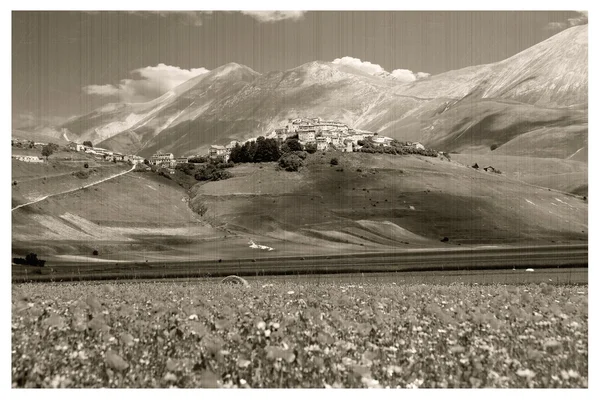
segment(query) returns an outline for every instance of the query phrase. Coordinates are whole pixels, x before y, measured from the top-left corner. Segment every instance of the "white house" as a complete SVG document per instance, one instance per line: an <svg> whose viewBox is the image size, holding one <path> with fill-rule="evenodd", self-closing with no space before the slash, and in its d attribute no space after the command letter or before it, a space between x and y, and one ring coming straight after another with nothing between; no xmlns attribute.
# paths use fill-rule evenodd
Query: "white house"
<svg viewBox="0 0 600 400"><path fill-rule="evenodd" d="M34 163L41 163L45 161L39 157L35 156L17 155L13 155L12 157L19 161Z"/></svg>
<svg viewBox="0 0 600 400"><path fill-rule="evenodd" d="M172 153L157 153L153 155L152 155L150 159L150 163L154 165L171 164L171 161L175 161Z"/></svg>

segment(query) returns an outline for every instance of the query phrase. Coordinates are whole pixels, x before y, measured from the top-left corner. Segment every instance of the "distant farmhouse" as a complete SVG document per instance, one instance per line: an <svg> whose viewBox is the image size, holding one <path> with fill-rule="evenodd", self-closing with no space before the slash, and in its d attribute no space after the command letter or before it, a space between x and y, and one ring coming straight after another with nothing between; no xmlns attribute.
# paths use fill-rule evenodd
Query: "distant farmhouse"
<svg viewBox="0 0 600 400"><path fill-rule="evenodd" d="M25 162L34 163L42 163L45 161L41 158L36 156L18 155L13 155L12 158L16 159L16 160Z"/></svg>
<svg viewBox="0 0 600 400"><path fill-rule="evenodd" d="M176 161L173 154L171 153L157 153L153 155L152 155L150 159L150 164L165 167L169 167L174 168L177 162Z"/></svg>

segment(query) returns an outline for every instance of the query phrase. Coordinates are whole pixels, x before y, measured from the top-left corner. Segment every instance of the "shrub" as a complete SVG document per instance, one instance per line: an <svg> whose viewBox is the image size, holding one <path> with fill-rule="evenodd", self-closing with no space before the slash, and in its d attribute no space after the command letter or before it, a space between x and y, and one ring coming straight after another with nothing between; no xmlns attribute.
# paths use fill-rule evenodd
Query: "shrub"
<svg viewBox="0 0 600 400"><path fill-rule="evenodd" d="M191 157L188 159L188 163L205 163L207 162L207 158L206 157L198 156L196 157Z"/></svg>
<svg viewBox="0 0 600 400"><path fill-rule="evenodd" d="M493 144L490 146L490 150L493 151L498 148L498 144Z"/></svg>
<svg viewBox="0 0 600 400"><path fill-rule="evenodd" d="M304 148L304 150L310 154L314 154L317 150L317 147L315 143L308 143Z"/></svg>
<svg viewBox="0 0 600 400"><path fill-rule="evenodd" d="M286 153L290 152L303 151L303 147L301 143L297 140L299 139L289 138L291 139L286 139L286 141L282 144L281 149L282 152Z"/></svg>
<svg viewBox="0 0 600 400"><path fill-rule="evenodd" d="M17 185L17 181L15 181L17 180L13 181L13 186L16 186Z"/></svg>
<svg viewBox="0 0 600 400"><path fill-rule="evenodd" d="M296 155L303 160L305 160L307 158L308 154L307 152L303 151L296 151L292 153Z"/></svg>
<svg viewBox="0 0 600 400"><path fill-rule="evenodd" d="M89 167L88 163L84 163L84 168L87 168L85 169L89 168Z"/></svg>
<svg viewBox="0 0 600 400"><path fill-rule="evenodd" d="M233 176L230 172L223 169L219 168L212 164L207 164L200 167L197 171L195 175L195 179L199 181L215 181L224 180L232 177Z"/></svg>
<svg viewBox="0 0 600 400"><path fill-rule="evenodd" d="M89 172L87 171L75 171L77 172L73 172L72 175L80 179L87 179L89 176Z"/></svg>
<svg viewBox="0 0 600 400"><path fill-rule="evenodd" d="M205 203L202 202L196 203L191 202L191 209L196 213L201 216L204 216L208 209Z"/></svg>
<svg viewBox="0 0 600 400"><path fill-rule="evenodd" d="M279 160L279 166L287 171L293 172L297 171L301 168L303 164L303 160L297 155L293 153L285 153Z"/></svg>
<svg viewBox="0 0 600 400"><path fill-rule="evenodd" d="M92 255L96 256L100 255L99 254L98 250L93 250Z"/></svg>
<svg viewBox="0 0 600 400"><path fill-rule="evenodd" d="M84 141L83 144L83 146L89 147L93 147L93 145L91 141Z"/></svg>
<svg viewBox="0 0 600 400"><path fill-rule="evenodd" d="M339 163L338 159L334 157L334 159L333 157L330 161L330 165L334 166L339 164Z"/></svg>

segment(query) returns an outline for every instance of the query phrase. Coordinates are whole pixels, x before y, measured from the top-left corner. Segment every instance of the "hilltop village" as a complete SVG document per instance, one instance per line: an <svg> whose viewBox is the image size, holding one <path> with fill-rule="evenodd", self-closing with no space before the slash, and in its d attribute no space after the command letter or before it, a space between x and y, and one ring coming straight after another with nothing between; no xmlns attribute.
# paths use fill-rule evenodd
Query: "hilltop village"
<svg viewBox="0 0 600 400"><path fill-rule="evenodd" d="M425 148L420 142L399 142L392 138L379 135L375 132L351 128L341 122L324 120L320 118L296 118L288 120L285 126L278 128L263 136L255 137L242 141L234 140L225 145L211 145L207 153L181 157L177 157L172 153L156 153L148 159L133 154L125 154L94 146L88 140L82 144L71 142L66 146L70 151L84 152L99 160L114 162L127 162L142 169L153 166L172 170L182 164L203 162L207 160L220 160L227 163L231 160L232 152L236 150L262 140L267 140L271 143L275 143L279 150L285 143L296 142L299 150L304 150L310 153L317 151L325 152L330 151L353 152L357 151L398 154L394 149L402 148L404 152L437 156L437 152ZM43 155L45 148L57 145L33 142L25 140L13 139L13 146L41 150ZM43 157L14 155L13 158L28 162L44 162Z"/></svg>
<svg viewBox="0 0 600 400"><path fill-rule="evenodd" d="M284 127L278 128L263 136L264 139L273 139L280 145L288 140L296 139L306 151L334 151L351 152L360 151L368 140L370 146L390 147L395 140L389 137L381 136L376 133L352 128L341 122L323 120L319 118L297 118L289 120ZM238 146L257 141L261 137L255 137L242 141L234 140L225 145L211 145L207 154L176 158L172 153L156 153L150 159L150 165L172 166L192 160L205 158L214 159L221 159L225 162L229 161L233 150ZM404 146L418 150L425 150L424 146L417 142L405 142Z"/></svg>

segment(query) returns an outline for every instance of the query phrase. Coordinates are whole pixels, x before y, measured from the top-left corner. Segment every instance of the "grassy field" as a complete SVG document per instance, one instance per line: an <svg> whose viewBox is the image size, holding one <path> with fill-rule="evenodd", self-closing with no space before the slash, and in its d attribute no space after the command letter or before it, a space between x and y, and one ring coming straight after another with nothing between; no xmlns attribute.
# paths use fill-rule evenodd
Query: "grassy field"
<svg viewBox="0 0 600 400"><path fill-rule="evenodd" d="M309 155L303 169L296 173L279 171L274 163L238 165L230 170L235 177L223 181L200 183L188 192L174 181L151 173L130 173L93 187L45 200L12 212L13 256L23 257L30 251L53 263L76 261L103 262L139 261L159 262L253 258L262 257L261 251L249 247L250 240L274 249L268 256L311 256L394 251L438 247L444 237L449 238L441 246L450 247L482 245L586 243L587 239L587 202L582 198L520 182L513 176L476 171L460 163L427 157L334 153ZM21 179L13 189L13 204L95 180L123 168L117 164L89 166L97 171L84 180L71 174L83 168L78 161L57 160L40 166L13 161L13 176ZM582 175L581 164L565 162L560 169ZM333 157L339 157L339 166L332 167L329 161ZM201 217L193 211L203 207L205 211ZM535 171L546 168L542 162ZM91 258L94 249L100 254Z"/></svg>
<svg viewBox="0 0 600 400"><path fill-rule="evenodd" d="M34 284L12 285L12 379L13 387L364 387L463 387L588 387L588 286L511 285L405 285L393 283L311 283L256 280L248 287L219 285L212 282L174 283L84 284Z"/></svg>
<svg viewBox="0 0 600 400"><path fill-rule="evenodd" d="M207 209L205 217L212 222L240 231L305 243L318 243L322 246L346 246L349 250L358 246L409 248L423 246L448 236L451 245L517 243L525 241L545 243L587 240L587 203L580 198L523 183L504 175L485 173L457 163L429 157L330 153L316 153L307 158L305 167L298 173L279 172L273 164L235 166L231 171L235 177L224 181L212 182L194 187L191 192L193 205L203 204ZM332 157L339 157L339 165L332 167L329 162Z"/></svg>
<svg viewBox="0 0 600 400"><path fill-rule="evenodd" d="M551 158L540 158L524 156L512 156L489 151L483 154L452 154L450 158L465 165L470 166L476 163L482 168L490 166L500 170L503 175L530 184L549 188L587 197L588 187L588 162Z"/></svg>

